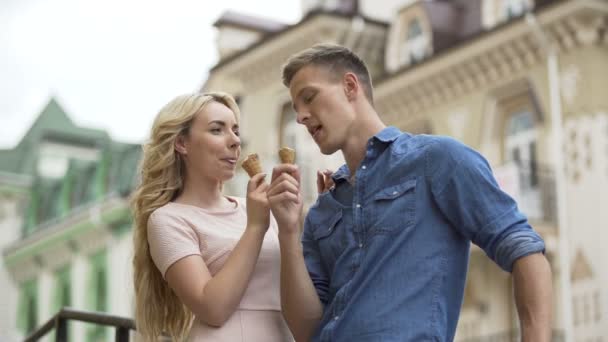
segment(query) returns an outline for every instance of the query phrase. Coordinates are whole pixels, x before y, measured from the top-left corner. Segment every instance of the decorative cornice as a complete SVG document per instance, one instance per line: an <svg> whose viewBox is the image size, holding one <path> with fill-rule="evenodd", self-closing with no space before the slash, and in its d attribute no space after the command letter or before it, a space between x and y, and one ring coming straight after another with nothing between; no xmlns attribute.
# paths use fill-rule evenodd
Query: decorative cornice
<svg viewBox="0 0 608 342"><path fill-rule="evenodd" d="M69 245L74 243L73 239L78 235L91 229L98 226L106 227L110 223L128 214L128 205L125 199L118 196L109 197L92 207L88 206L74 212L69 216L56 223L49 225L45 228L7 247L4 251L4 259L6 264L10 267L22 262L27 259L33 258L56 246L65 244Z"/></svg>
<svg viewBox="0 0 608 342"><path fill-rule="evenodd" d="M265 43L264 48L251 49L248 53L247 58L240 58L222 66L221 70L213 70L203 89L208 89L219 86L225 90L227 84L236 88L242 88L235 91L249 91L273 84L279 84L281 67L290 55L320 42L332 42L342 44L349 40L355 46L349 46L361 54L367 54L370 59L382 60L382 51L386 32L386 25L371 23L367 20L326 14L318 14L302 24L297 26L282 34L281 39L274 39ZM356 20L363 20L364 27L359 37L353 36L352 26Z"/></svg>
<svg viewBox="0 0 608 342"><path fill-rule="evenodd" d="M462 46L457 46L434 58L391 75L380 81L376 87L376 101L378 110L387 122L414 120L423 116L423 112L431 108L462 97L474 91L492 86L526 72L531 67L541 62L544 53L539 47L525 19L522 18L480 36ZM537 14L540 24L554 42L562 54L568 53L582 46L589 45L606 44L608 25L608 4L601 2L589 0L585 1L569 1L546 9Z"/></svg>

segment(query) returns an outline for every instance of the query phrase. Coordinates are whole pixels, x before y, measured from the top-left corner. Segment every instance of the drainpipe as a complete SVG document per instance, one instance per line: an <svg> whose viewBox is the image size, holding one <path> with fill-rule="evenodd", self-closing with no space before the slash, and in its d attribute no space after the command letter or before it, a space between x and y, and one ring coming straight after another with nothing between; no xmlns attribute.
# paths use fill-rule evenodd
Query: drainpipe
<svg viewBox="0 0 608 342"><path fill-rule="evenodd" d="M556 189L556 199L558 242L559 261L560 273L559 281L561 289L562 313L564 340L568 342L573 341L572 298L570 275L570 260L567 218L566 183L563 155L561 149L563 145L562 140L562 115L558 56L558 49L540 25L532 12L528 11L525 18L541 48L545 51L547 60L547 68L550 104L550 110L552 129L552 150L554 161L554 169Z"/></svg>

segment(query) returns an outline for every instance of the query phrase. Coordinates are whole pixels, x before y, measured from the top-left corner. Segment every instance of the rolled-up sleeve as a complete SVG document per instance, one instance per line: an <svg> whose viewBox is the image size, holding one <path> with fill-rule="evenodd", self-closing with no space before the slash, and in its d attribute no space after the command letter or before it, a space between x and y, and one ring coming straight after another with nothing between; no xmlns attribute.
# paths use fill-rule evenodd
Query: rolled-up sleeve
<svg viewBox="0 0 608 342"><path fill-rule="evenodd" d="M329 279L326 271L322 263L320 253L316 241L313 237L312 230L313 228L307 216L304 225L304 231L302 237L302 244L305 263L310 277L315 288L320 301L322 302L324 306L327 304L328 300Z"/></svg>
<svg viewBox="0 0 608 342"><path fill-rule="evenodd" d="M426 161L427 173L431 186L431 190L436 204L455 229L484 250L487 255L506 271L511 272L514 263L518 258L544 251L545 247L543 240L530 226L525 215L520 212L515 201L507 194L500 189L486 160L479 153L452 139L443 138L428 148Z"/></svg>

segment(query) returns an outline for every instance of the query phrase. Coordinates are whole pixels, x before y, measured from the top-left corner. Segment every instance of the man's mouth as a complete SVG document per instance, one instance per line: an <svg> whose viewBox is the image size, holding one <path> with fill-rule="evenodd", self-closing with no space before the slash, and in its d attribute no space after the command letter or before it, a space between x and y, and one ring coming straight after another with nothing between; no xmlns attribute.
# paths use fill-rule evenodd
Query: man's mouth
<svg viewBox="0 0 608 342"><path fill-rule="evenodd" d="M309 130L310 133L313 138L313 139L317 140L316 139L322 128L322 127L320 124L319 126L311 127Z"/></svg>

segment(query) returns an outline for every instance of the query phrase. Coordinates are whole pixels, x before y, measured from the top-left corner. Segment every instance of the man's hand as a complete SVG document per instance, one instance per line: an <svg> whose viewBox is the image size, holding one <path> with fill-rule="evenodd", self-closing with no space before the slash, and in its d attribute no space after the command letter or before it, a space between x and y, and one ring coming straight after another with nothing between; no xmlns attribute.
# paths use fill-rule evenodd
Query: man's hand
<svg viewBox="0 0 608 342"><path fill-rule="evenodd" d="M334 182L331 176L333 173L333 171L327 169L323 171L317 171L317 188L318 194L321 194L327 191L332 187L334 186Z"/></svg>
<svg viewBox="0 0 608 342"><path fill-rule="evenodd" d="M293 164L282 164L275 167L272 174L272 180L269 188L267 194L271 210L279 226L280 234L287 233L298 233L303 204L300 192L300 175L298 167Z"/></svg>

